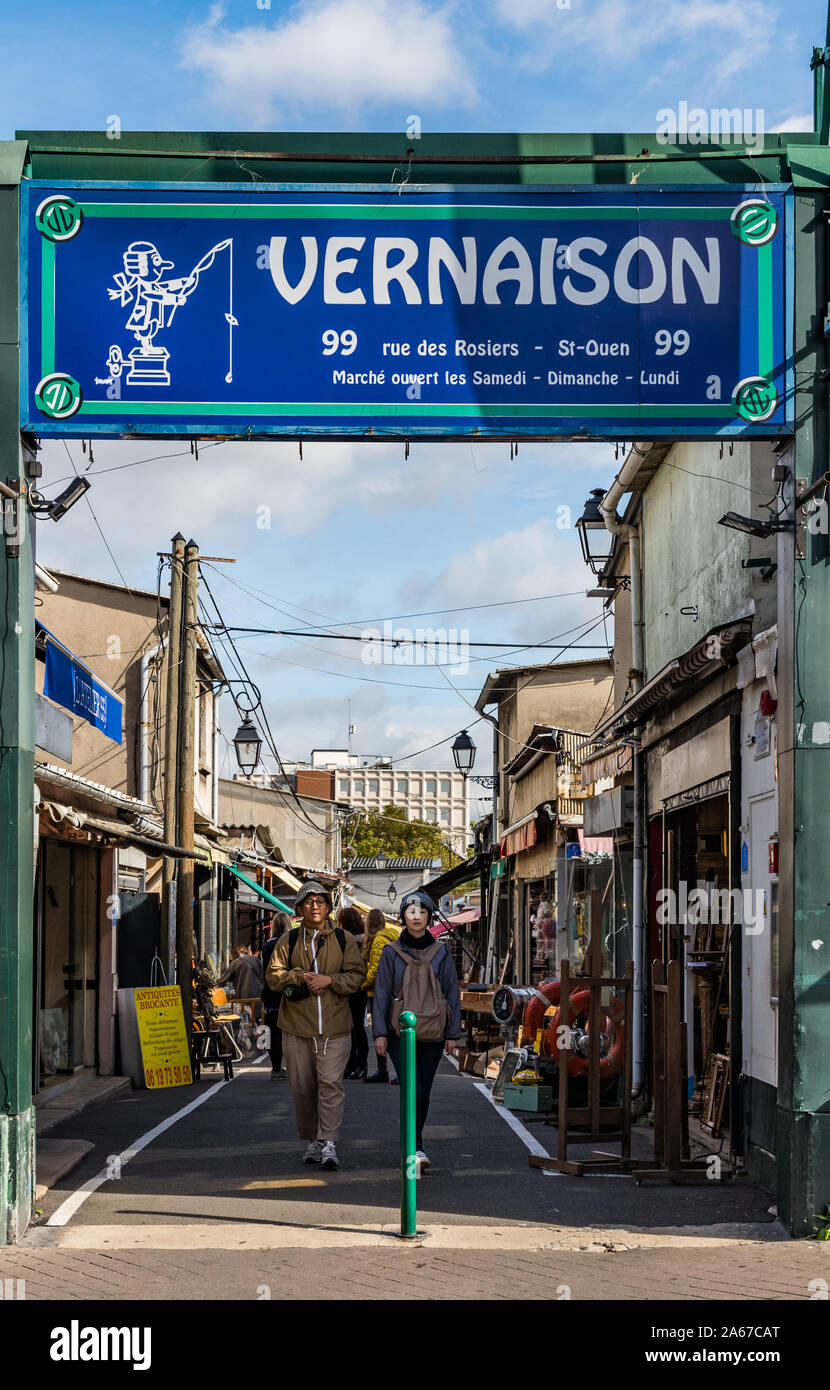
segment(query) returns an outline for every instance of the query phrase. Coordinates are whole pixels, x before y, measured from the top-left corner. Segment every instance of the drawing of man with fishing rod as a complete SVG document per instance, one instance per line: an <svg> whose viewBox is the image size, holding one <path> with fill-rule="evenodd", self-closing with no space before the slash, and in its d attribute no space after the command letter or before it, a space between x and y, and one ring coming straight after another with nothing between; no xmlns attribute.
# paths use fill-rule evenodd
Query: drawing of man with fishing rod
<svg viewBox="0 0 830 1390"><path fill-rule="evenodd" d="M129 354L130 368L126 378L127 384L170 386L168 349L153 342L158 333L171 324L177 308L182 306L197 287L201 273L211 267L220 252L227 250L229 254L229 303L225 318L229 327L229 364L225 379L229 384L233 380L232 341L233 328L239 324L233 313L233 241L230 237L213 246L198 262L186 277L164 279L164 272L174 268L174 263L163 259L156 246L150 241L133 241L123 254L124 272L113 275L117 288L107 290L111 301L119 300L122 307L132 303L132 309L125 326L132 332L138 344ZM113 379L120 376L126 362L118 344L111 346L107 364Z"/></svg>

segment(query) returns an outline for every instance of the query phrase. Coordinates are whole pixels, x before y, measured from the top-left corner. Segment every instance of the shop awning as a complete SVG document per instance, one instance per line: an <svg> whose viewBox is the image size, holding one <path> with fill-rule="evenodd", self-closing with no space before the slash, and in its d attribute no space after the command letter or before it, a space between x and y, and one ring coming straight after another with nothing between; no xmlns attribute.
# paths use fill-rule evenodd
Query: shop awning
<svg viewBox="0 0 830 1390"><path fill-rule="evenodd" d="M255 881L242 874L236 866L229 864L227 867L232 874L276 909L287 913L293 917L294 911L278 898L270 893Z"/></svg>
<svg viewBox="0 0 830 1390"><path fill-rule="evenodd" d="M479 907L471 907L452 914L447 914L445 920L451 926L460 925L479 920L481 915Z"/></svg>
<svg viewBox="0 0 830 1390"><path fill-rule="evenodd" d="M269 865L269 870L294 892L299 892L303 881L284 866L274 865Z"/></svg>
<svg viewBox="0 0 830 1390"><path fill-rule="evenodd" d="M713 628L685 653L671 661L607 719L594 730L592 737L596 742L618 735L625 728L634 728L646 722L658 705L671 705L681 699L692 683L717 673L732 659L736 645L742 638L746 638L751 630L751 618L736 618Z"/></svg>
<svg viewBox="0 0 830 1390"><path fill-rule="evenodd" d="M537 828L536 823L539 811L535 809L531 813L507 828L502 836L500 847L502 857L514 855L536 845L537 841Z"/></svg>
<svg viewBox="0 0 830 1390"><path fill-rule="evenodd" d="M436 901L454 888L472 879L480 878L482 860L481 856L474 856L422 885L424 890Z"/></svg>
<svg viewBox="0 0 830 1390"><path fill-rule="evenodd" d="M45 671L44 696L88 722L118 744L122 744L122 701L109 686L93 674L89 667L37 619L35 625L36 637L45 648Z"/></svg>

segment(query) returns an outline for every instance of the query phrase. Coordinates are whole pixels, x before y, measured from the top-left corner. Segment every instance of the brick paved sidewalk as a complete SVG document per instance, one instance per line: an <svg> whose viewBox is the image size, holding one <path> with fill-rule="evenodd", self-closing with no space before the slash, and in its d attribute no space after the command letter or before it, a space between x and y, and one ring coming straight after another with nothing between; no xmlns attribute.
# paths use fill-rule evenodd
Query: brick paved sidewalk
<svg viewBox="0 0 830 1390"><path fill-rule="evenodd" d="M110 1252L19 1247L0 1252L0 1281L26 1281L20 1292L27 1300L116 1300L168 1301L198 1298L233 1300L394 1300L404 1297L422 1300L483 1300L770 1301L809 1301L826 1295L830 1274L830 1251L826 1243L809 1241L683 1249L676 1246L620 1251L441 1249L401 1246L390 1236L388 1248L250 1250L138 1250ZM7 1297L18 1291L6 1284Z"/></svg>

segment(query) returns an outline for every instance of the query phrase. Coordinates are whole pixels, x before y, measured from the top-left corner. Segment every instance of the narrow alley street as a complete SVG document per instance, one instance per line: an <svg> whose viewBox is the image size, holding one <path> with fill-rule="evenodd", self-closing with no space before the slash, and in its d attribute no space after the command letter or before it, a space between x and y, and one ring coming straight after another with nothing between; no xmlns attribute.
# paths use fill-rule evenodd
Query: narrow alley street
<svg viewBox="0 0 830 1390"><path fill-rule="evenodd" d="M337 1173L303 1165L286 1081L273 1082L266 1066L242 1064L229 1084L207 1072L195 1087L158 1093L135 1091L63 1122L52 1133L95 1143L83 1163L42 1199L39 1223L0 1259L0 1279L24 1279L26 1299L104 1300L265 1299L379 1300L400 1297L427 1299L810 1300L810 1281L828 1275L826 1245L788 1240L769 1210L769 1199L749 1183L641 1186L624 1177L551 1175L528 1166L528 1145L552 1152L553 1132L544 1125L523 1126L489 1099L485 1087L443 1062L436 1085L427 1132L432 1167L418 1185L420 1239L407 1245L398 1238L398 1088L349 1083ZM155 1129L158 1136L130 1154ZM635 1136L644 1149L645 1130Z"/></svg>

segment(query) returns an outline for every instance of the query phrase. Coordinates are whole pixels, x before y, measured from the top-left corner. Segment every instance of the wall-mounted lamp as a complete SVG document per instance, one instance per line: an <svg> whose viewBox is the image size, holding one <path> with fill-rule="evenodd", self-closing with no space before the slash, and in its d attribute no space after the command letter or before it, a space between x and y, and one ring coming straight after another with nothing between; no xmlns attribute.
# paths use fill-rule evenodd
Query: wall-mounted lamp
<svg viewBox="0 0 830 1390"><path fill-rule="evenodd" d="M760 538L768 538L774 534L787 530L792 523L771 518L765 521L749 517L730 511L719 518L718 524L743 533Z"/></svg>
<svg viewBox="0 0 830 1390"><path fill-rule="evenodd" d="M77 476L63 492L53 499L47 499L34 489L30 489L28 494L29 508L36 515L43 515L48 516L55 521L59 521L74 504L90 489L91 485L89 478L82 476Z"/></svg>

